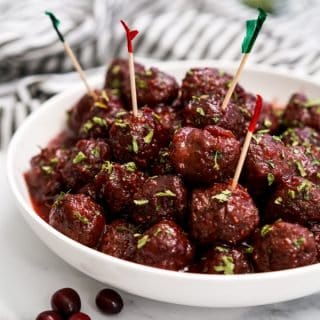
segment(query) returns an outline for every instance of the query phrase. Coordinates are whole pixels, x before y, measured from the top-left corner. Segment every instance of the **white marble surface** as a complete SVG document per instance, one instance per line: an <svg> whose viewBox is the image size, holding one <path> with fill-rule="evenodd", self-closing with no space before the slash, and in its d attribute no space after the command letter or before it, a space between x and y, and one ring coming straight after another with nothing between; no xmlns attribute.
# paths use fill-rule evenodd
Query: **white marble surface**
<svg viewBox="0 0 320 320"><path fill-rule="evenodd" d="M0 320L33 320L38 313L50 307L50 296L56 290L66 286L75 288L79 293L82 299L83 311L91 315L92 320L100 320L108 318L99 313L94 304L95 295L104 285L76 271L55 255L41 243L26 224L15 206L13 198L8 188L5 172L5 155L0 152L0 250L1 254L0 263ZM153 301L122 293L125 305L123 311L118 316L114 316L115 319L142 320L146 319L185 320L205 319L216 320L280 320L285 319L298 320L312 320L320 318L320 294L285 303L259 307L235 309L219 309L197 308L173 305Z"/></svg>

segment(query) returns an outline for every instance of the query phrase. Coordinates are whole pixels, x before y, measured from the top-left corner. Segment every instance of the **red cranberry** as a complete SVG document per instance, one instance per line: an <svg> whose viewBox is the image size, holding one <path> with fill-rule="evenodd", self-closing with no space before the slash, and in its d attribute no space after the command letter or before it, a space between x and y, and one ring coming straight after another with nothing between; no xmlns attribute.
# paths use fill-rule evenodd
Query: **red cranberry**
<svg viewBox="0 0 320 320"><path fill-rule="evenodd" d="M60 314L54 311L43 311L45 312L41 312L37 317L36 320L63 320L63 318L59 315Z"/></svg>
<svg viewBox="0 0 320 320"><path fill-rule="evenodd" d="M123 301L120 295L115 291L111 289L103 289L97 294L96 299L96 304L100 311L106 314L116 314L120 312L122 310L123 306Z"/></svg>
<svg viewBox="0 0 320 320"><path fill-rule="evenodd" d="M78 313L74 313L70 318L69 316L68 320L91 320L91 319L87 314L80 312L76 312Z"/></svg>
<svg viewBox="0 0 320 320"><path fill-rule="evenodd" d="M80 311L81 306L81 302L80 298L78 294L74 289L70 288L64 288L55 292L52 297L51 301L51 305L53 309L53 310L57 311L63 315L65 316L69 316L75 313Z"/></svg>

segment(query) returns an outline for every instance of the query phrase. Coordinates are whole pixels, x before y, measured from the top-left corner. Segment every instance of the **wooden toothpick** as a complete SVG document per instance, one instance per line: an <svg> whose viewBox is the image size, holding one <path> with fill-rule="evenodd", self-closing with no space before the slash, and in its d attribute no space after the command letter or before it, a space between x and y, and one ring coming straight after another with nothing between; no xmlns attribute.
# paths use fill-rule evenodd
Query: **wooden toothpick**
<svg viewBox="0 0 320 320"><path fill-rule="evenodd" d="M69 57L74 67L78 73L85 86L88 93L90 95L96 99L97 98L95 93L90 87L84 72L80 64L67 41L65 41L64 37L60 31L58 27L59 27L60 22L53 13L49 12L50 11L45 11L45 14L48 15L52 22L54 28L58 36L64 47L64 49L66 53Z"/></svg>
<svg viewBox="0 0 320 320"><path fill-rule="evenodd" d="M139 32L136 30L130 30L126 23L125 23L122 19L121 22L126 32L127 41L128 53L128 59L129 67L130 79L131 93L132 107L133 113L135 117L138 115L138 109L137 98L136 89L135 72L134 63L133 48L132 41L136 36Z"/></svg>
<svg viewBox="0 0 320 320"><path fill-rule="evenodd" d="M255 130L259 117L262 108L263 102L261 95L257 95L256 105L255 107L254 114L251 121L244 141L239 160L237 164L236 170L233 178L231 187L231 191L234 191L238 183L239 179L247 154L253 134Z"/></svg>
<svg viewBox="0 0 320 320"><path fill-rule="evenodd" d="M241 75L250 53L253 46L258 35L267 16L264 10L259 8L259 14L257 19L253 20L248 20L246 23L246 35L242 43L242 51L243 55L240 62L239 66L229 88L225 97L222 104L222 110L226 110L228 103L229 103L236 86L240 79Z"/></svg>

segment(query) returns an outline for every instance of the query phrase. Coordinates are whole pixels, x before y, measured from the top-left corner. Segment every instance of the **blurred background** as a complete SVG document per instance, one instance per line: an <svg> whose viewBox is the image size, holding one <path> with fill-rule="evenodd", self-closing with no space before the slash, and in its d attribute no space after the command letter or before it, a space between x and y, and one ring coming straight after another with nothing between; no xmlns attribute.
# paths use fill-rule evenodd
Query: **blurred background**
<svg viewBox="0 0 320 320"><path fill-rule="evenodd" d="M258 17L255 7L260 6L269 12L269 17L264 26L248 63L264 64L309 75L320 79L320 36L318 31L320 10L320 0L173 0L57 0L53 1L29 0L20 1L10 0L0 0L0 150L5 148L15 130L30 112L37 108L45 99L71 85L78 76L74 74L71 63L66 56L49 19L44 14L45 9L52 11L61 21L60 28L82 65L89 75L96 72L102 72L113 57L126 57L126 44L123 30L118 19L125 19L131 27L136 28L141 32L134 42L136 57L165 60L184 59L220 59L238 61L241 55L241 44L245 30L245 20Z"/></svg>

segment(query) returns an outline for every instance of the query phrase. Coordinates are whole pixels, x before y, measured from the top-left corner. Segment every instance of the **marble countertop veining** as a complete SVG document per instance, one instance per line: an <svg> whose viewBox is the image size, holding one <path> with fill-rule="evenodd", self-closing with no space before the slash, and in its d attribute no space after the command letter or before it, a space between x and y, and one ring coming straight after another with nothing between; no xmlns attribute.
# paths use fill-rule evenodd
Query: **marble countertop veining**
<svg viewBox="0 0 320 320"><path fill-rule="evenodd" d="M4 153L0 154L0 250L1 254L0 271L0 320L33 320L39 312L50 308L50 296L57 289L68 286L75 288L79 293L82 299L83 311L88 313L95 320L100 320L108 318L99 313L94 304L95 294L106 285L96 281L77 271L56 256L34 235L29 227L25 222L15 206L13 197L8 189L5 173ZM145 320L149 319L156 320L160 319L173 320L188 319L221 320L312 320L320 318L320 294L289 302L258 307L229 309L215 308L196 308L162 303L127 294L121 292L125 305L123 311L114 319L123 320Z"/></svg>

